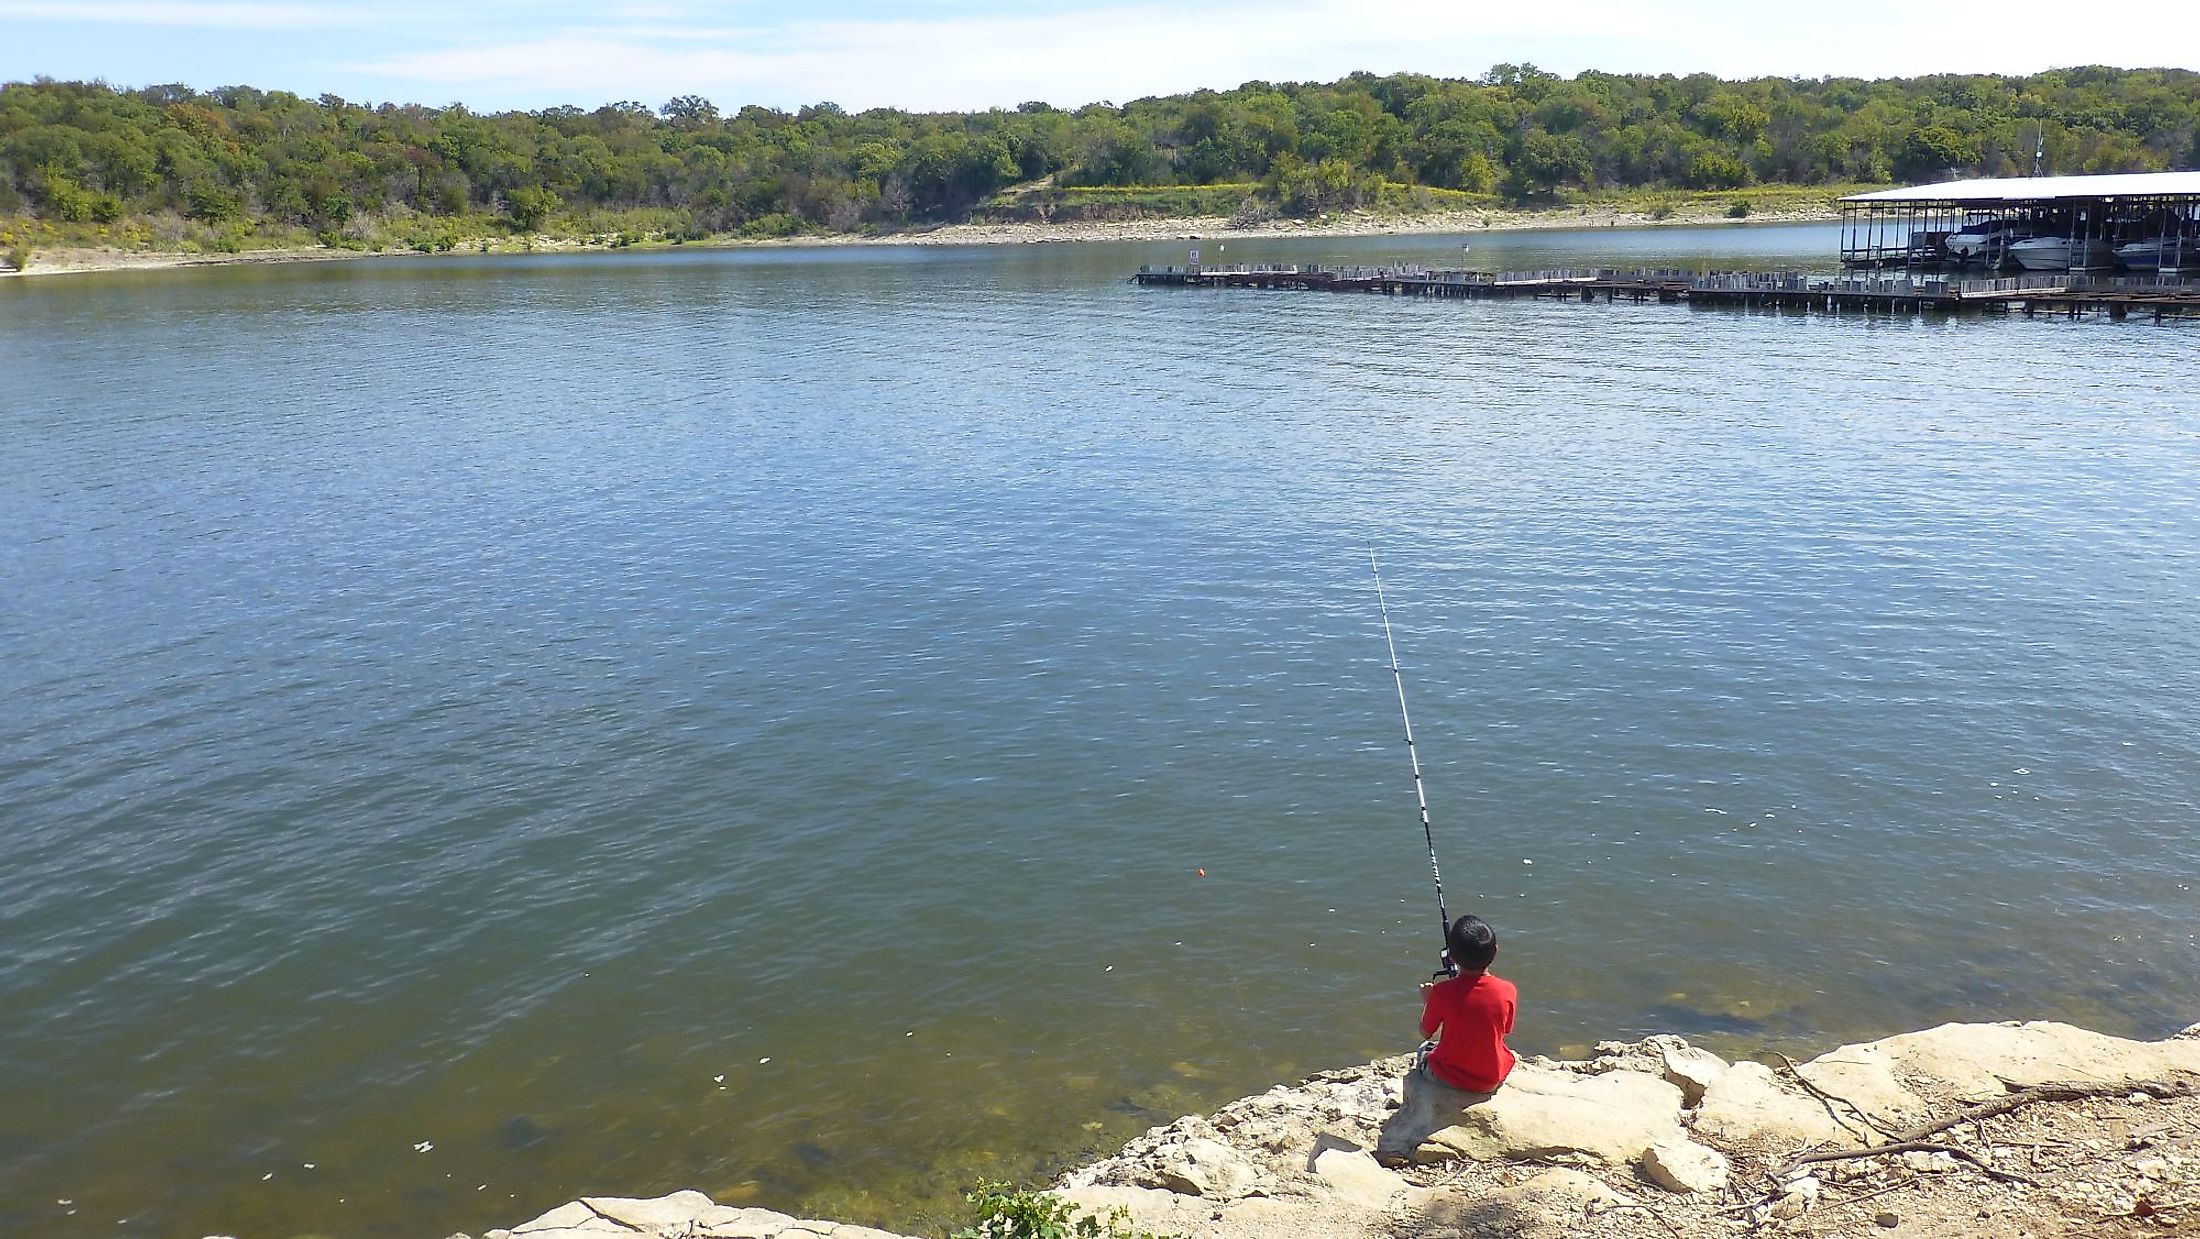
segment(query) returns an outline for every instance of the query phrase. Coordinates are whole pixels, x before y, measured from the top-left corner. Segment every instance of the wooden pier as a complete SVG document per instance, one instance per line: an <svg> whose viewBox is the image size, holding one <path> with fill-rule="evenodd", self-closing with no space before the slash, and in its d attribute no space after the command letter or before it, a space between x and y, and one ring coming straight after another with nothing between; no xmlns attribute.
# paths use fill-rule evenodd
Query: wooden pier
<svg viewBox="0 0 2200 1239"><path fill-rule="evenodd" d="M1528 297L1643 302L1806 311L1911 314L1981 313L2066 316L2100 315L2120 322L2136 315L2160 322L2200 319L2200 281L2163 277L2106 278L2076 274L2035 274L2009 278L1964 280L1941 276L1815 279L1798 272L1776 273L1598 269L1495 273L1410 266L1247 265L1142 266L1131 280L1144 286L1349 292L1387 295L1494 299Z"/></svg>

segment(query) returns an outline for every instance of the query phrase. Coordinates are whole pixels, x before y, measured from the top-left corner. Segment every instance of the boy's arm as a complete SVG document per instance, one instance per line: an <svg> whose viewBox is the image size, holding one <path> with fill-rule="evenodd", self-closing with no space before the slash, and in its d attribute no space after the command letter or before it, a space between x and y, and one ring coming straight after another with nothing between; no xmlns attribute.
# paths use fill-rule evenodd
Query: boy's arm
<svg viewBox="0 0 2200 1239"><path fill-rule="evenodd" d="M1422 990L1424 997L1424 1009L1420 1023L1421 1036L1426 1039L1434 1036L1443 1022L1437 1009L1434 982L1422 984Z"/></svg>

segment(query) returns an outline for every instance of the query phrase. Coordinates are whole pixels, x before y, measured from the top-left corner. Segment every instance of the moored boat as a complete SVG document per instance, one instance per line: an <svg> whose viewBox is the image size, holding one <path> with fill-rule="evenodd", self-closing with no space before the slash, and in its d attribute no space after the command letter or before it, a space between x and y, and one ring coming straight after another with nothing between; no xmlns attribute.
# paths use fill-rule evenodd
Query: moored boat
<svg viewBox="0 0 2200 1239"><path fill-rule="evenodd" d="M2118 261L2128 268L2143 270L2174 269L2189 266L2200 266L2200 241L2184 237L2138 241L2118 247L2115 252Z"/></svg>
<svg viewBox="0 0 2200 1239"><path fill-rule="evenodd" d="M2005 257L2011 243L2034 236L2037 228L2031 222L2022 220L1996 219L1969 224L1945 237L1941 243L1954 262L1998 265Z"/></svg>
<svg viewBox="0 0 2200 1239"><path fill-rule="evenodd" d="M2115 260L2115 251L2104 241L2094 239L2057 237L2034 237L2012 243L2008 249L2009 257L2028 271L2059 271L2110 266Z"/></svg>

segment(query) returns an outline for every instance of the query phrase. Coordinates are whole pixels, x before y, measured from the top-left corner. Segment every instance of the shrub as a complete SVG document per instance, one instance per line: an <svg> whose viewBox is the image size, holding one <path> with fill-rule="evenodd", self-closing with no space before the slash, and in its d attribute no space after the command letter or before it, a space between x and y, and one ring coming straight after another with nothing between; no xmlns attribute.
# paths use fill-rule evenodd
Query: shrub
<svg viewBox="0 0 2200 1239"><path fill-rule="evenodd" d="M956 1231L951 1239L1160 1239L1150 1233L1130 1230L1127 1211L1119 1207L1104 1216L1079 1212L1072 1204L1048 1193L1020 1191L1005 1183L986 1183L964 1194L977 1213L977 1224Z"/></svg>
<svg viewBox="0 0 2200 1239"><path fill-rule="evenodd" d="M797 217L787 213L770 213L746 223L740 230L742 236L754 239L788 237L796 235L802 231L802 221Z"/></svg>
<svg viewBox="0 0 2200 1239"><path fill-rule="evenodd" d="M1753 212L1753 207L1748 199L1736 200L1727 210L1726 214L1728 218L1739 219L1747 218Z"/></svg>

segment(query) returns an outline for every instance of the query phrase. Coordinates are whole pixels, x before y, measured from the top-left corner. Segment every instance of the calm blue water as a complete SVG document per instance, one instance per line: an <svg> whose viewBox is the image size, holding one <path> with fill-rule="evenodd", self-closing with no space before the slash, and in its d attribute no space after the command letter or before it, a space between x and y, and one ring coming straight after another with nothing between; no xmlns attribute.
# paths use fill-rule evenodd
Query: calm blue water
<svg viewBox="0 0 2200 1239"><path fill-rule="evenodd" d="M1029 1178L1190 1109L1409 1043L1435 920L1366 557L1382 554L1452 902L1499 925L1530 1051L1658 1030L1805 1049L1949 1019L2053 1016L2153 1036L2200 1017L2200 832L2200 340L2175 326L1778 315L1639 306L1138 290L1121 277L1175 244L413 260L0 282L0 1231L52 1234L430 1234L513 1223L576 1194L700 1187L724 1199L907 1224L983 1174ZM1471 236L1477 265L1825 265L1830 228ZM1450 259L1458 237L1229 243L1224 260Z"/></svg>

